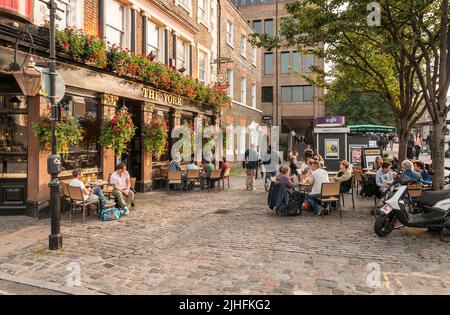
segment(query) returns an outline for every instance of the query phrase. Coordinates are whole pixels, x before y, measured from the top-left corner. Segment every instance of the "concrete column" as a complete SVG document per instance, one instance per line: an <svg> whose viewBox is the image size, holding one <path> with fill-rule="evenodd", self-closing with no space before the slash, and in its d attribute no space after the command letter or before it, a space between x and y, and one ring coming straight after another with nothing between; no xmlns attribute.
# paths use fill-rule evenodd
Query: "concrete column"
<svg viewBox="0 0 450 315"><path fill-rule="evenodd" d="M49 153L48 149L42 148L37 137L35 135L32 125L40 122L40 117L43 115L47 108L47 104L44 98L37 96L33 97L28 97L28 116L27 127L28 149L28 160L27 183L27 198L26 215L39 219L39 212L49 208L49 201L50 191L48 185L50 181L50 176L47 172L47 157Z"/></svg>
<svg viewBox="0 0 450 315"><path fill-rule="evenodd" d="M119 97L114 95L108 94L103 94L100 98L101 125L103 128L106 116L107 117L111 118L115 115L117 104ZM103 180L109 181L109 175L115 171L115 153L113 149L102 148L102 162Z"/></svg>

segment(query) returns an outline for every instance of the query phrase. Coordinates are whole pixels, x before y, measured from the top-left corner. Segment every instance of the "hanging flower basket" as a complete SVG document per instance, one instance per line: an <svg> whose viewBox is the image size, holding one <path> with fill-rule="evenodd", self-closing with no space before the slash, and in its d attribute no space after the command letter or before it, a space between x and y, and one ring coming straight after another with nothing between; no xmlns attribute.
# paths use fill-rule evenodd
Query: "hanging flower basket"
<svg viewBox="0 0 450 315"><path fill-rule="evenodd" d="M155 157L158 158L165 152L167 147L168 129L167 122L164 117L158 116L153 116L151 121L143 127L142 133L144 152L152 152Z"/></svg>
<svg viewBox="0 0 450 315"><path fill-rule="evenodd" d="M136 128L132 120L131 115L126 108L122 108L112 119L107 117L105 117L104 125L101 132L100 141L101 145L105 147L110 149L114 149L115 153L120 156L126 151L129 143L135 135Z"/></svg>
<svg viewBox="0 0 450 315"><path fill-rule="evenodd" d="M78 119L73 116L63 116L61 120L56 123L57 151L58 154L68 154L70 146L79 144L83 139L84 130L80 126ZM50 151L51 135L51 118L47 112L41 119L41 121L32 125L35 134L39 141L42 151L46 152Z"/></svg>

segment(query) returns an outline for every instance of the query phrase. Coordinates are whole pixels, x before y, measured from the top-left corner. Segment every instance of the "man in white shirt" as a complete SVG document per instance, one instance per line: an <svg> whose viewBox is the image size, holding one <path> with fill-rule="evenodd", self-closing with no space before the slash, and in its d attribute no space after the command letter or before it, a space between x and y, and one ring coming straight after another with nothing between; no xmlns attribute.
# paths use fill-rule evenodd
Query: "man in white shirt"
<svg viewBox="0 0 450 315"><path fill-rule="evenodd" d="M200 168L194 163L196 162L192 159L188 165L187 163L186 169L189 170L197 170Z"/></svg>
<svg viewBox="0 0 450 315"><path fill-rule="evenodd" d="M318 161L313 161L311 166L312 172L311 176L310 181L312 185L312 189L310 195L307 196L306 199L310 204L313 210L313 214L320 215L321 213L321 208L318 202L317 198L319 198L321 194L322 183L329 183L329 178L328 174L325 170L321 169Z"/></svg>
<svg viewBox="0 0 450 315"><path fill-rule="evenodd" d="M130 176L126 169L126 165L121 163L117 165L116 170L111 176L110 181L113 186L112 194L116 199L119 205L119 207L127 212L132 204L134 203L134 193L131 188Z"/></svg>
<svg viewBox="0 0 450 315"><path fill-rule="evenodd" d="M94 189L90 188L86 188L84 184L81 180L82 174L80 170L75 170L72 172L73 178L69 183L69 187L77 187L81 188L84 200L88 202L93 202L91 201L99 200L100 205L99 203L100 209L98 210L103 210L104 207L106 203L106 199L101 190L100 187L95 187Z"/></svg>

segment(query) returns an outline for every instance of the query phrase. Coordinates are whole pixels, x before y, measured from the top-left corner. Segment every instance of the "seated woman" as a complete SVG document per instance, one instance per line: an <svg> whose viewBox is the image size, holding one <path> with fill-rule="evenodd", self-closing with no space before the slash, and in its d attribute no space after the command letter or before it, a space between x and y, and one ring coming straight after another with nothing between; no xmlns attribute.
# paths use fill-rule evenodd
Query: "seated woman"
<svg viewBox="0 0 450 315"><path fill-rule="evenodd" d="M373 165L373 171L377 171L382 167L383 159L382 160L381 156L377 156Z"/></svg>
<svg viewBox="0 0 450 315"><path fill-rule="evenodd" d="M350 169L350 165L348 161L345 160L340 163L340 169L339 173L332 179L336 182L341 182L341 192L347 193L346 192L350 191L352 183L351 181L352 177L352 173Z"/></svg>
<svg viewBox="0 0 450 315"><path fill-rule="evenodd" d="M281 183L290 191L292 191L293 190L295 185L294 184L292 175L290 178L289 174L289 170L290 170L289 166L283 165L280 169L280 173L276 178L277 181Z"/></svg>

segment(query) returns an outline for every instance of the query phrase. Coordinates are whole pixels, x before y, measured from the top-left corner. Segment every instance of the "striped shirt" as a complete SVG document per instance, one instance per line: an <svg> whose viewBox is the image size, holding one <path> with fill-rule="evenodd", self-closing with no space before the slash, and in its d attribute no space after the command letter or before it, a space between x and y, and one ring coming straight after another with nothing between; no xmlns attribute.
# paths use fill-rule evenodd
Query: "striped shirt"
<svg viewBox="0 0 450 315"><path fill-rule="evenodd" d="M181 168L178 162L174 160L173 160L169 163L168 167L168 171L180 171L181 169Z"/></svg>

